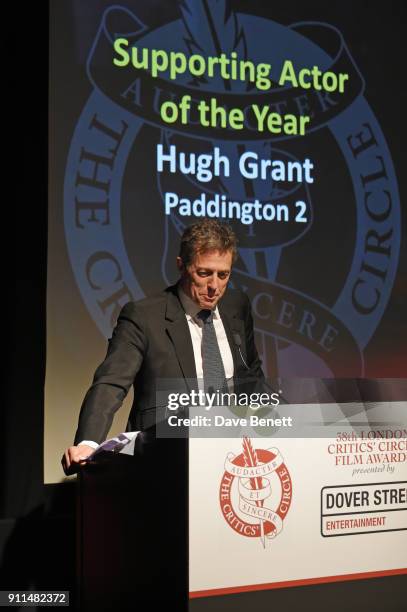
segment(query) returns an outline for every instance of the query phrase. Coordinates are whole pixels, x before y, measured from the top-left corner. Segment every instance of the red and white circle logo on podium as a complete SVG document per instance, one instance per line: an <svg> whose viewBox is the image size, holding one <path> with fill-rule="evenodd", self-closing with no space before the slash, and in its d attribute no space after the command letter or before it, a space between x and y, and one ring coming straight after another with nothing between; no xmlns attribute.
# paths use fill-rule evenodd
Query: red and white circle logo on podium
<svg viewBox="0 0 407 612"><path fill-rule="evenodd" d="M221 510L224 517L228 524L240 535L253 538L259 538L263 546L282 532L284 521L290 508L292 497L292 483L290 474L284 462L283 456L277 448L263 449L254 449L250 438L243 437L243 452L238 455L229 452L225 461L225 471L221 480L219 494Z"/></svg>

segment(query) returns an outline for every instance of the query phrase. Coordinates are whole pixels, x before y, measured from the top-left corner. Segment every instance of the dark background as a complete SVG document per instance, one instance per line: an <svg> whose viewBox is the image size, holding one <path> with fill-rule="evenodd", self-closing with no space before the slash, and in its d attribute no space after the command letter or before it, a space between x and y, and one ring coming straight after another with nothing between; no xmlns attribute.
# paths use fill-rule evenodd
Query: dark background
<svg viewBox="0 0 407 612"><path fill-rule="evenodd" d="M4 374L2 405L0 412L1 442L0 552L2 556L1 589L68 589L75 594L75 483L43 486L43 393L45 373L47 216L48 92L48 10L46 1L14 7L9 47L3 57L10 74L7 90L2 93L8 109L3 117L10 134L8 150L3 143L9 164L3 178L3 208L4 212L2 273L4 285L5 316L3 320ZM406 89L403 61L405 42L406 14L404 3L391 0L385 3L362 1L335 5L322 2L297 2L295 20L312 19L334 23L343 33L367 83L366 96L382 128L391 151L399 182L401 202L406 198L406 174L403 166L407 124L402 113L406 107ZM268 606L292 610L311 607L315 610L401 611L405 609L406 576L277 590L268 593ZM392 302L382 322L381 348L390 350L396 334L406 334L402 307L406 304L406 259L404 255L393 293ZM73 20L72 7L97 14L111 2L74 2L55 0L51 4L64 13L66 28L60 32L61 44L72 45ZM233 2L235 9L261 15L266 10L274 20L290 23L291 19L290 3L252 2ZM149 26L157 25L177 15L176 3L149 1L139 15ZM237 598L248 605L262 604L264 593L254 593L213 600L211 610L236 610ZM66 116L67 130L72 128L84 101L72 96L72 116ZM83 22L89 36L93 37L97 23ZM208 609L203 602L196 601L193 610ZM87 87L84 75L80 89ZM402 246L405 254L405 225Z"/></svg>

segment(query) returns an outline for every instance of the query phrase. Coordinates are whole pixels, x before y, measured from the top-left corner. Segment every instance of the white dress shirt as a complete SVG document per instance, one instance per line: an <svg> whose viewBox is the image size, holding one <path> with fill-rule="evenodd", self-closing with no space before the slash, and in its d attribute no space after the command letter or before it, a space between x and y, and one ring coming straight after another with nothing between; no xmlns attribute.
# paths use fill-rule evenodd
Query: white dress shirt
<svg viewBox="0 0 407 612"><path fill-rule="evenodd" d="M202 345L202 339L203 321L196 316L203 309L190 298L179 287L178 295L182 304L188 324L192 342L196 369L199 386L203 388L203 369L201 345ZM232 381L234 372L234 365L231 351L222 320L219 314L217 305L213 312L213 323L225 372L226 381Z"/></svg>

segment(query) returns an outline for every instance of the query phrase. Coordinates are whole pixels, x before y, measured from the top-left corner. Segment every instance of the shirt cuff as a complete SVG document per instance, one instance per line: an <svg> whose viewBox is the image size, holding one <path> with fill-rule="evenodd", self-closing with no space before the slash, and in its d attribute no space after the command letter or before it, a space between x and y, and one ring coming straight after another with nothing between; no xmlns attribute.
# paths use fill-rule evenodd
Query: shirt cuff
<svg viewBox="0 0 407 612"><path fill-rule="evenodd" d="M99 444L93 441L85 440L83 440L76 446L85 445L89 446L95 449L99 447Z"/></svg>

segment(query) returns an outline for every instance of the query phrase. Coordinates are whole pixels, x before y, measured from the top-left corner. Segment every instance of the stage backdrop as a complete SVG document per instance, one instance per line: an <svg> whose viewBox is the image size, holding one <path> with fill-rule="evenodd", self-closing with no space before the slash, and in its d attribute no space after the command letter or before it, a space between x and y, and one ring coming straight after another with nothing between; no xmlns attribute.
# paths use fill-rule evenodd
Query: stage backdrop
<svg viewBox="0 0 407 612"><path fill-rule="evenodd" d="M398 3L388 2L375 12L373 2L329 7L324 1L277 3L201 0L167 1L127 0L119 6L101 0L84 3L76 0L51 4L49 214L46 405L45 410L45 482L61 480L60 454L72 441L82 398L101 359L121 306L155 292L177 280L175 261L180 234L187 225L205 216L230 222L239 238L239 257L230 284L248 293L253 307L257 344L267 376L287 381L287 390L295 388L297 379L406 379L406 255L401 194L406 192L402 153L405 136L406 89L399 46L404 38L405 19ZM347 526L338 535L325 517L340 498L330 497L328 487L344 487L374 504L375 492L368 483L396 481L397 510L405 508L405 447L377 460L384 472L381 477L346 471L330 455L361 455L365 452L326 451L336 438L302 446L289 439L276 445L253 440L259 463L281 462L270 471L284 493L284 464L295 486L290 492L291 513L303 516L304 550L325 549L304 574L302 561L292 580L343 573L345 566L327 567L331 547L346 560L352 558L351 572L401 568L402 557L383 562L369 554L386 543L390 552L402 533L377 528L362 560L350 554L356 537L365 546L368 537ZM248 521L257 525L243 551L264 556L263 584L290 580L284 565L292 556L297 534L286 530L266 550L264 531L279 523L270 519ZM248 564L239 576L227 574L228 560L218 557L226 574L190 575L195 592L253 583ZM211 454L214 479L220 468L226 489L233 458L225 463L228 451L244 463L249 451L237 437ZM243 546L244 538L224 520L227 510L220 504L207 519L210 529L223 529L226 551ZM191 483L201 471L199 440L191 443ZM406 529L405 511L388 513L391 529ZM122 410L112 431L124 430L128 409ZM205 499L220 494L209 476ZM388 428L390 437L405 440L405 419L398 434ZM200 542L191 550L192 570ZM208 569L214 551L207 551ZM381 499L378 509L390 509ZM388 452L375 447L368 452ZM316 468L325 462L324 473Z"/></svg>

